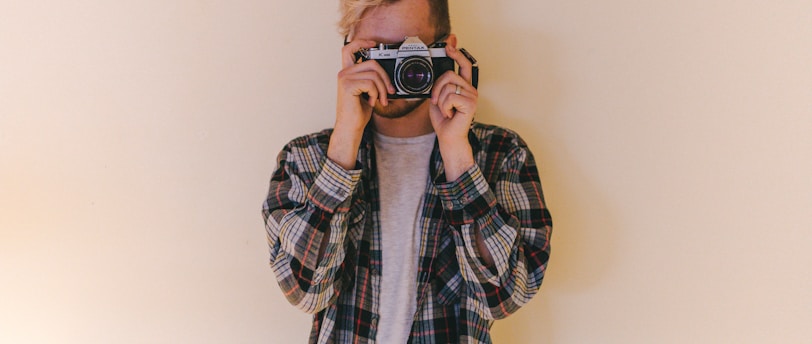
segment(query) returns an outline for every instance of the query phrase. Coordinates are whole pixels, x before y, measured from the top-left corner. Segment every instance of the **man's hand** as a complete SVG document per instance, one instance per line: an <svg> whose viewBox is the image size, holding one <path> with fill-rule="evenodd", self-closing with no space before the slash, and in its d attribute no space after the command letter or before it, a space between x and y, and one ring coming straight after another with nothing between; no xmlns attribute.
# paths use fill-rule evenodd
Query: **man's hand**
<svg viewBox="0 0 812 344"><path fill-rule="evenodd" d="M336 120L333 133L330 140L327 156L346 169L354 169L358 148L360 144L364 129L371 117L373 107L377 101L384 106L388 104L387 95L396 92L387 74L377 62L372 60L357 64L354 53L363 48L370 48L375 46L375 42L368 40L354 40L342 48L342 64L343 68L338 74ZM364 99L363 94L367 94L368 98Z"/></svg>
<svg viewBox="0 0 812 344"><path fill-rule="evenodd" d="M448 181L454 181L474 164L472 149L468 140L468 133L477 108L478 93L476 88L472 85L472 63L464 55L451 45L446 45L447 56L453 59L459 66L459 74L449 71L445 73L437 80L432 91L430 114L431 123L437 135Z"/></svg>

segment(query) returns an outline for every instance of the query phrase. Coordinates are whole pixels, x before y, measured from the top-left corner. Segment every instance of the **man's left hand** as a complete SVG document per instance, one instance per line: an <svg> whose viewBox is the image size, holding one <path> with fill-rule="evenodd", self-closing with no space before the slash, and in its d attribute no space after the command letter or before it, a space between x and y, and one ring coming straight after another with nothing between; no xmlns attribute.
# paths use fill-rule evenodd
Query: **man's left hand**
<svg viewBox="0 0 812 344"><path fill-rule="evenodd" d="M472 84L472 63L459 51L451 45L447 45L446 50L447 56L453 59L459 66L459 74L452 71L446 72L438 79L433 87L430 110L430 117L432 125L437 135L446 171L447 180L454 180L474 164L472 150L468 138L468 133L477 109L478 91Z"/></svg>

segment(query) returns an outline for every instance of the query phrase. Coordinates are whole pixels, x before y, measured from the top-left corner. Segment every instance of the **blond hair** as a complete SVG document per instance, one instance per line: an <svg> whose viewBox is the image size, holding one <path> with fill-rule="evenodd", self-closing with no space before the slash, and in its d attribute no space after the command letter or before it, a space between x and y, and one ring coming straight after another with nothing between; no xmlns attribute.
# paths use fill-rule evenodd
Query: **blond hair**
<svg viewBox="0 0 812 344"><path fill-rule="evenodd" d="M400 0L340 0L340 6L341 18L338 24L339 33L345 36L353 36L356 25L360 22L363 15L367 10L376 7L389 5L397 2ZM448 0L428 0L432 18L436 26L436 40L450 33L450 20L448 6Z"/></svg>

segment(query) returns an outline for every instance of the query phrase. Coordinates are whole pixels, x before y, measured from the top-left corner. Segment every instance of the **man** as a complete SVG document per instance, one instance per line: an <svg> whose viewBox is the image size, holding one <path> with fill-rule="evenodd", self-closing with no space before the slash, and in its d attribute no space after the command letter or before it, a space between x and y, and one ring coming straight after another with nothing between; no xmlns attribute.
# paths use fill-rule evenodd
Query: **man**
<svg viewBox="0 0 812 344"><path fill-rule="evenodd" d="M545 206L535 163L524 141L511 131L473 122L479 92L472 84L472 63L456 47L456 38L450 31L447 0L342 0L342 30L349 40L342 50L343 68L339 74L335 128L292 140L281 152L263 209L270 246L271 266L288 301L314 316L310 342L317 343L458 343L491 343L489 330L494 320L506 317L528 302L537 292L545 272L550 250L551 218ZM429 100L388 99L395 91L389 76L377 61L355 59L359 50L403 41L405 37L418 37L425 43L445 38L447 55L459 65L459 74L449 70L436 80Z"/></svg>

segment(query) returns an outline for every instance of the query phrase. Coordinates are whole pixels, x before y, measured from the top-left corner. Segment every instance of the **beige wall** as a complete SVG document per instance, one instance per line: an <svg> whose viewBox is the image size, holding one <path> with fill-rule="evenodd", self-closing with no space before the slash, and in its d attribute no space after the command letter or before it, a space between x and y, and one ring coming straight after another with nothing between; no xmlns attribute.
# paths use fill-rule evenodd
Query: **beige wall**
<svg viewBox="0 0 812 344"><path fill-rule="evenodd" d="M494 338L503 343L812 343L812 159L812 3L806 0L764 1L521 1L451 0L455 32L482 63L480 120L514 128L526 138L539 160L547 199L555 220L552 262L541 294L515 316L494 325ZM285 302L268 267L265 238L259 210L278 149L293 136L331 126L340 38L334 31L337 4L323 1L91 1L0 1L0 343L304 343L310 320Z"/></svg>

